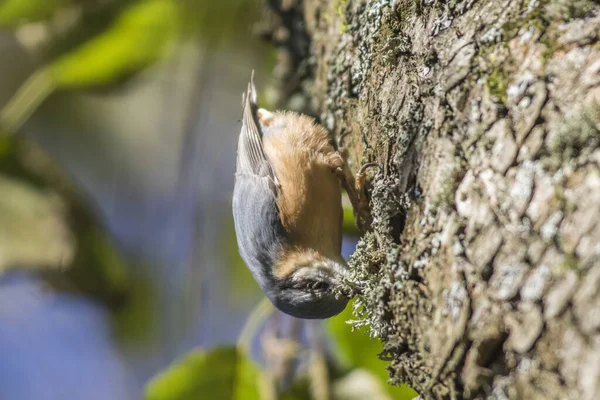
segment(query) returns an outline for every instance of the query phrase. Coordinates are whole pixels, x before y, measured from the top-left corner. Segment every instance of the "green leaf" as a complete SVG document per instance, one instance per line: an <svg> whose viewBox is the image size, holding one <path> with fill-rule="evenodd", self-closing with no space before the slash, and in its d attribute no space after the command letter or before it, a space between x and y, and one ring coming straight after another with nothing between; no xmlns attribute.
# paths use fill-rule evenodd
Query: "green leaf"
<svg viewBox="0 0 600 400"><path fill-rule="evenodd" d="M174 1L166 0L145 0L136 3L123 11L108 30L61 57L50 65L49 69L59 87L68 88L75 88L104 85L112 83L134 73L160 59L165 53L175 37L178 14Z"/></svg>
<svg viewBox="0 0 600 400"><path fill-rule="evenodd" d="M5 0L0 3L0 26L4 26L13 27L25 22L30 22L43 20L49 18L58 9L70 3L70 0Z"/></svg>
<svg viewBox="0 0 600 400"><path fill-rule="evenodd" d="M386 370L387 362L379 359L378 355L382 350L382 344L379 340L371 339L364 328L352 331L352 327L345 322L354 319L352 312L352 304L349 304L343 312L335 317L327 320L326 325L328 331L333 339L336 355L347 368L361 368L372 372L380 379L387 384L388 374ZM417 396L416 392L406 386L396 386L386 385L388 391L394 398L401 399L411 399Z"/></svg>
<svg viewBox="0 0 600 400"><path fill-rule="evenodd" d="M172 366L152 379L146 387L146 400L190 400L205 399L228 400L259 400L259 381L260 375L255 365L241 351L234 347L220 347L208 352L199 350L193 351L186 356L183 360L175 362Z"/></svg>

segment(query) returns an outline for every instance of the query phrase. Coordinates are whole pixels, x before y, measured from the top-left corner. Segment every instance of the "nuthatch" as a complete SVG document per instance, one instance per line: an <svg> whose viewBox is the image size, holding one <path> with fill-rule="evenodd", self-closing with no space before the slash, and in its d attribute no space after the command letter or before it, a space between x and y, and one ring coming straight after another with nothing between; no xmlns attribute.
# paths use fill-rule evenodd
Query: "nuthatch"
<svg viewBox="0 0 600 400"><path fill-rule="evenodd" d="M243 117L237 152L235 183L233 198L233 213L238 244L241 255L264 293L278 309L294 317L310 319L328 318L342 312L349 299L335 294L333 288L339 285L348 268L341 255L342 233L341 185L347 191L356 213L369 225L370 219L366 201L362 193L363 167L355 181L341 154L335 150L329 139L328 132L309 117L291 112L271 112L257 108L253 76L243 101Z"/></svg>

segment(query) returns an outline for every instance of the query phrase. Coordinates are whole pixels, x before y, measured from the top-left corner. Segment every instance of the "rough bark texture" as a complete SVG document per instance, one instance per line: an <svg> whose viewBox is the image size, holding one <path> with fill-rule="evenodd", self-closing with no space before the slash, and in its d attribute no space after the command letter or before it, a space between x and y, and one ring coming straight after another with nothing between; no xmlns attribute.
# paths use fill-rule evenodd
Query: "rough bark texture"
<svg viewBox="0 0 600 400"><path fill-rule="evenodd" d="M425 398L600 399L600 75L600 5L588 0L399 0L335 0L269 1L274 36L282 39L280 74L286 78L286 95L292 107L312 111L336 137L344 134L354 171L366 161L381 163L383 170L372 179L371 205L375 219L374 230L363 237L351 262L355 279L365 290L359 297L357 314L385 344L384 356L390 358L391 383L407 383ZM305 46L293 46L295 37L308 41ZM298 95L312 101L297 102Z"/></svg>

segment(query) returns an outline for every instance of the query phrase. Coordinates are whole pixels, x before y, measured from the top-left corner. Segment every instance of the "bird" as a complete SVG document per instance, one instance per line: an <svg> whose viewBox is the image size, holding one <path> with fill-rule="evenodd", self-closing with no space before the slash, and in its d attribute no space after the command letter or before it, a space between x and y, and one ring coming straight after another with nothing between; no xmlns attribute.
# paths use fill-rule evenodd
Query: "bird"
<svg viewBox="0 0 600 400"><path fill-rule="evenodd" d="M242 125L238 140L232 208L236 235L240 255L265 295L277 309L296 318L307 319L325 319L338 314L345 309L350 298L333 290L341 286L343 278L348 274L347 263L341 255L343 210L341 199L343 187L347 192L357 216L368 225L371 219L364 190L364 171L373 164L365 164L354 177L341 152L334 148L327 130L308 116L288 111L271 112L258 107L253 71L246 93L242 97Z"/></svg>

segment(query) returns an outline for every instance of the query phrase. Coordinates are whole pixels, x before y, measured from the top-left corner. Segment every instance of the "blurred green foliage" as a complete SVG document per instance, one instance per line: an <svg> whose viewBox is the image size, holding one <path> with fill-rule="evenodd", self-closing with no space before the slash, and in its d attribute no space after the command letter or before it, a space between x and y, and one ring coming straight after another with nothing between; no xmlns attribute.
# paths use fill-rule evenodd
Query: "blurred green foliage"
<svg viewBox="0 0 600 400"><path fill-rule="evenodd" d="M104 31L40 67L23 84L10 101L0 112L0 131L11 133L18 131L22 125L36 109L56 88L81 89L111 85L124 80L152 65L167 53L177 37L180 15L175 0L141 0L126 5ZM21 18L10 19L11 24L18 24ZM7 13L7 18L17 12Z"/></svg>
<svg viewBox="0 0 600 400"><path fill-rule="evenodd" d="M152 379L146 386L146 400L191 400L204 399L227 400L260 400L259 392L260 376L257 368L248 357L235 347L221 347L208 351L197 350L190 353L183 359L175 362L172 366Z"/></svg>
<svg viewBox="0 0 600 400"><path fill-rule="evenodd" d="M56 289L84 295L107 306L112 311L111 317L115 323L118 338L131 342L140 340L148 335L157 309L152 302L155 297L153 289L143 277L135 276L135 284L124 259L109 235L90 209L90 202L77 188L58 164L37 144L19 136L0 136L0 184L2 195L0 203L0 253L5 254L0 263L0 274L11 269L35 269Z"/></svg>
<svg viewBox="0 0 600 400"><path fill-rule="evenodd" d="M248 7L253 1L237 0L214 2L199 2L195 0L123 0L102 2L77 0L0 0L0 25L15 30L32 22L47 24L41 46L34 48L34 58L46 61L38 67L0 111L0 167L2 172L33 185L39 185L42 197L63 184L62 171L42 166L34 171L24 167L21 148L31 146L20 140L15 147L13 137L3 135L15 133L44 100L57 89L77 90L103 87L113 87L162 59L175 44L177 39L206 39L205 43L223 44L249 29L250 19L257 15L258 7ZM136 276L136 285L132 285L123 262L108 235L92 216L87 204L79 203L79 194L70 189L66 193L60 192L59 197L65 196L67 204L66 224L76 239L75 253L72 261L58 260L67 265L56 275L48 276L55 287L85 294L106 304L118 313L112 314L119 337L140 339L154 318L152 301L154 288L141 277ZM242 277L243 282L238 285L256 292L256 286L246 267L237 259L239 268L232 275ZM69 14L67 26L57 30L53 28L64 9L78 12ZM44 241L49 249L60 237L55 240ZM237 249L228 249L227 254L237 255ZM53 246L51 255L56 258L57 250ZM11 249L22 248L12 243ZM9 209L7 215L16 215Z"/></svg>
<svg viewBox="0 0 600 400"><path fill-rule="evenodd" d="M249 32L249 27L256 21L260 14L261 7L259 2L255 0L202 1L192 0L183 0L181 4L183 12L183 34L199 39L205 45L209 47L226 44L235 44L236 40L242 36L247 36Z"/></svg>
<svg viewBox="0 0 600 400"><path fill-rule="evenodd" d="M173 1L165 0L148 0L135 3L123 11L108 30L55 61L49 67L58 87L78 88L87 86L106 85L127 75L134 73L158 60L173 41L177 29L177 10Z"/></svg>
<svg viewBox="0 0 600 400"><path fill-rule="evenodd" d="M311 399L311 392L310 388L311 384L310 380L307 378L302 378L300 379L296 379L292 384L290 388L280 395L279 400L304 400Z"/></svg>
<svg viewBox="0 0 600 400"><path fill-rule="evenodd" d="M105 87L117 84L147 68L166 55L176 42L185 38L203 41L204 45L210 47L236 42L243 35L247 35L250 26L257 16L259 7L254 7L254 0L207 1L200 2L193 0L129 0L122 2L111 2L107 5L96 7L101 10L90 13L96 18L91 18L84 3L78 5L84 7L79 23L68 30L69 35L48 36L39 57L47 60L46 65L41 66L23 85L0 113L0 131L11 133L16 132L35 110L56 88L79 89ZM49 19L60 9L71 6L73 2L69 0L6 0L0 4L0 26L17 27L28 22ZM80 38L86 39L80 44Z"/></svg>
<svg viewBox="0 0 600 400"><path fill-rule="evenodd" d="M249 400L269 398L261 389L268 386L268 381L264 372L249 359L242 347L220 347L210 351L197 350L190 353L182 359L174 362L172 366L152 379L146 386L146 400L187 400L207 398L221 400ZM418 393L407 387L394 387L387 384L386 362L379 360L376 355L381 351L381 343L371 339L363 332L353 332L345 320L352 318L351 306L341 314L327 321L326 326L334 342L336 359L343 364L345 372L341 375L333 370L328 371L333 399L351 399L364 398L361 393L373 393L374 399L389 398L401 400L413 399ZM310 376L301 376L277 398L288 400L303 400L312 398L311 381ZM361 383L351 382L361 376ZM357 383L360 387L360 393L355 391ZM388 395L383 395L381 391L387 391ZM369 384L368 377L372 380Z"/></svg>
<svg viewBox="0 0 600 400"><path fill-rule="evenodd" d="M111 292L126 295L130 282L125 263L107 234L107 233L98 226L91 224L87 227L82 227L78 237L78 245L88 251L78 253L74 261L76 265L86 265L85 269L77 272L80 276L79 281L84 282L85 280L88 291L92 291L97 287L110 288Z"/></svg>
<svg viewBox="0 0 600 400"><path fill-rule="evenodd" d="M377 356L382 350L382 345L380 341L372 339L368 336L366 327L359 329L353 330L347 321L354 319L353 312L352 301L342 313L326 321L326 327L332 339L336 355L343 364L349 369L358 368L365 369L373 373L377 376L385 383L389 393L396 399L405 400L412 399L418 395L415 391L405 386L395 386L387 385L388 375L386 368L388 362L379 359Z"/></svg>
<svg viewBox="0 0 600 400"><path fill-rule="evenodd" d="M158 300L156 295L157 289L153 284L150 278L146 276L138 274L132 274L129 278L131 282L135 282L128 290L125 301L122 303L117 311L111 314L111 321L116 337L120 343L132 346L142 346L148 344L154 338L155 332L151 328L156 325L158 318Z"/></svg>
<svg viewBox="0 0 600 400"><path fill-rule="evenodd" d="M50 17L59 9L69 4L71 0L5 0L0 3L0 26L14 27L26 22L40 21Z"/></svg>
<svg viewBox="0 0 600 400"><path fill-rule="evenodd" d="M51 269L60 270L66 267L70 262L75 251L75 242L66 222L64 210L59 199L50 192L18 179L0 173L0 239L0 275L8 270L18 267L35 270Z"/></svg>

